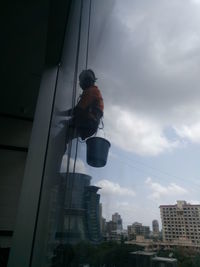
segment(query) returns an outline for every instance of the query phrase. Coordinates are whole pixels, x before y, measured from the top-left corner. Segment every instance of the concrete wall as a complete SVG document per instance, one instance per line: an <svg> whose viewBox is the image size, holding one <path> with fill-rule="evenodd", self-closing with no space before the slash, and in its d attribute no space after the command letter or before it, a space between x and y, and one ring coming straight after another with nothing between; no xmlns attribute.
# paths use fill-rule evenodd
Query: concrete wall
<svg viewBox="0 0 200 267"><path fill-rule="evenodd" d="M32 126L32 122L19 119L15 118L8 118L2 116L0 119L1 130L0 133L0 168L1 172L0 179L0 241L0 247L10 247L11 245L12 237L15 226L17 212L19 199L24 172L25 167L28 148Z"/></svg>

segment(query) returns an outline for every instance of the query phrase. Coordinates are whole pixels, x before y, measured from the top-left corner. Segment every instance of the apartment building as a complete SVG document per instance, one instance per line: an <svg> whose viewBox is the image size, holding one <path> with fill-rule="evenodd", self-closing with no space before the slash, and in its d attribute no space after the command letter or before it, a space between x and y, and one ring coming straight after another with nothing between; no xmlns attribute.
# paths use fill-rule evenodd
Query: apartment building
<svg viewBox="0 0 200 267"><path fill-rule="evenodd" d="M173 205L162 205L160 206L160 210L162 225L163 241L175 241L180 240L178 241L184 242L189 241L196 244L200 244L200 205L194 205L190 204L185 201L177 201L177 204Z"/></svg>

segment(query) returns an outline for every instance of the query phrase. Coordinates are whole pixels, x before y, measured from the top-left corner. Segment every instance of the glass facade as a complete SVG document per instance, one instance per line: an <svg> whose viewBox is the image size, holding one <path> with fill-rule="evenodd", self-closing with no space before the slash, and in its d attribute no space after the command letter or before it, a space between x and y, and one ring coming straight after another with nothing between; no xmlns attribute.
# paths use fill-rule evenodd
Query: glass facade
<svg viewBox="0 0 200 267"><path fill-rule="evenodd" d="M68 1L62 0L66 9L59 10L60 17L56 15L57 3L49 13L62 27L47 19L46 24L57 34L63 29L63 36L59 35L60 47L53 55L50 51L56 50L52 44L48 47L46 63L42 73L34 120L26 120L19 125L14 118L0 119L3 129L0 133L1 140L0 155L1 178L0 210L3 215L0 219L0 246L12 248L7 267L89 267L154 266L176 266L182 255L177 249L192 249L188 257L198 266L199 259L196 253L200 251L198 236L199 222L196 218L200 210L195 203L195 215L192 210L188 217L191 222L191 234L195 242L188 242L183 228L176 229L179 234L171 244L165 237L165 232L160 233L158 225L162 228L158 206L173 207L177 199L188 198L187 203L198 202L198 181L193 177L190 183L185 175L198 175L198 155L199 133L197 95L198 81L195 71L190 71L199 62L193 61L198 44L198 30L195 26L199 20L194 8L198 1L190 1L188 12L194 15L193 22L189 23L186 8L183 15L190 28L184 30L176 19L181 5L178 0L174 5L152 1L153 8L144 1L96 0L80 0ZM89 153L88 142L79 136L81 127L74 127L78 120L72 119L78 115L77 106L83 97L85 89L78 75L86 68L90 69L96 94L104 96L96 110L90 105L87 112L100 118L104 103L104 115L97 132L94 136L105 141L105 146L93 144ZM167 221L168 232L173 231L173 214L166 209L163 214L167 213L171 217ZM109 148L107 162L98 157L102 155ZM187 111L196 115L186 120ZM49 36L46 31L45 41L51 43ZM156 226L155 221L158 229L150 229L150 225ZM187 93L192 84L192 94ZM79 114L80 118L84 118L84 114ZM46 13L40 16L47 17ZM186 149L188 153L182 152Z"/></svg>
<svg viewBox="0 0 200 267"><path fill-rule="evenodd" d="M63 111L69 110L77 100L80 93L76 71L79 73L85 68L86 60L87 39L84 37L88 34L89 12L89 8L90 2L73 1L70 7L68 23L66 29L61 61L57 66L46 69L42 79L35 118L35 122L30 147L37 146L42 142L40 156L35 159L40 152L33 149L30 153L28 161L29 172L25 172L25 180L22 191L22 196L20 209L23 213L27 212L32 214L31 222L28 229L23 229L29 232L29 237L24 235L22 227L26 220L18 215L18 224L14 238L13 250L10 257L9 266L17 266L20 264L35 266L52 266L52 259L56 251L62 246L69 244L76 244L82 241L89 242L96 244L102 240L100 229L100 214L99 210L100 200L100 196L97 192L99 188L91 184L92 178L84 166L86 163L86 144L78 142L74 139L66 142L69 129L66 116L60 115ZM29 250L27 249L25 259L21 259L20 255L25 244L25 238L29 244ZM24 201L27 196L27 189L34 191L29 195L33 194L32 204L35 209L30 210L31 199ZM33 182L30 172L33 171L37 177ZM15 248L19 241L19 237L21 240L21 248ZM46 124L46 128L44 132L40 132L40 127L44 127ZM22 234L24 236L23 240L21 239Z"/></svg>

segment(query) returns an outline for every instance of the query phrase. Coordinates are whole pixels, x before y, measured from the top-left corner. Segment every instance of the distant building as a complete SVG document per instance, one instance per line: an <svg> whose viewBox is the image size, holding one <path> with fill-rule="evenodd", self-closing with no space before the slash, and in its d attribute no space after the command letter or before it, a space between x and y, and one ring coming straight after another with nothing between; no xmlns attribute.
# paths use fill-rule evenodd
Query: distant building
<svg viewBox="0 0 200 267"><path fill-rule="evenodd" d="M104 239L107 241L115 240L116 238L117 225L116 223L112 221L107 221L109 222L105 222L105 228Z"/></svg>
<svg viewBox="0 0 200 267"><path fill-rule="evenodd" d="M112 220L115 224L116 222L117 228L117 230L122 230L123 228L122 223L122 219L120 215L121 214L115 213L112 215Z"/></svg>
<svg viewBox="0 0 200 267"><path fill-rule="evenodd" d="M152 227L153 235L154 237L158 237L159 235L159 224L157 220L153 220L152 223Z"/></svg>
<svg viewBox="0 0 200 267"><path fill-rule="evenodd" d="M200 244L200 205L194 205L190 204L185 201L177 201L177 204L173 205L161 205L160 207L160 211L162 223L163 242L164 241L170 241L168 242L174 241L174 242L178 240L182 242L190 241L195 244Z"/></svg>
<svg viewBox="0 0 200 267"><path fill-rule="evenodd" d="M116 222L111 221L107 221L109 222L106 222L106 232L111 235L113 231L116 231L117 230L117 226Z"/></svg>
<svg viewBox="0 0 200 267"><path fill-rule="evenodd" d="M128 226L127 228L128 234L128 238L129 240L134 239L136 239L136 236L143 236L143 237L148 239L150 235L150 227L148 226L143 226L142 223L137 222L133 223L134 224Z"/></svg>

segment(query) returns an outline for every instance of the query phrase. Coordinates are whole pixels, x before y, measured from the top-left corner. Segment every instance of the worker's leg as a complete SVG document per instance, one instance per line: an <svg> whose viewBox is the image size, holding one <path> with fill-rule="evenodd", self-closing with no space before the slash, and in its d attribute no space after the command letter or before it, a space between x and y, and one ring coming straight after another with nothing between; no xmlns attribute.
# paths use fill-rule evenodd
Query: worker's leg
<svg viewBox="0 0 200 267"><path fill-rule="evenodd" d="M92 119L93 120L88 120L78 128L79 136L83 139L81 140L85 140L85 139L90 137L96 133L98 129L99 122Z"/></svg>

